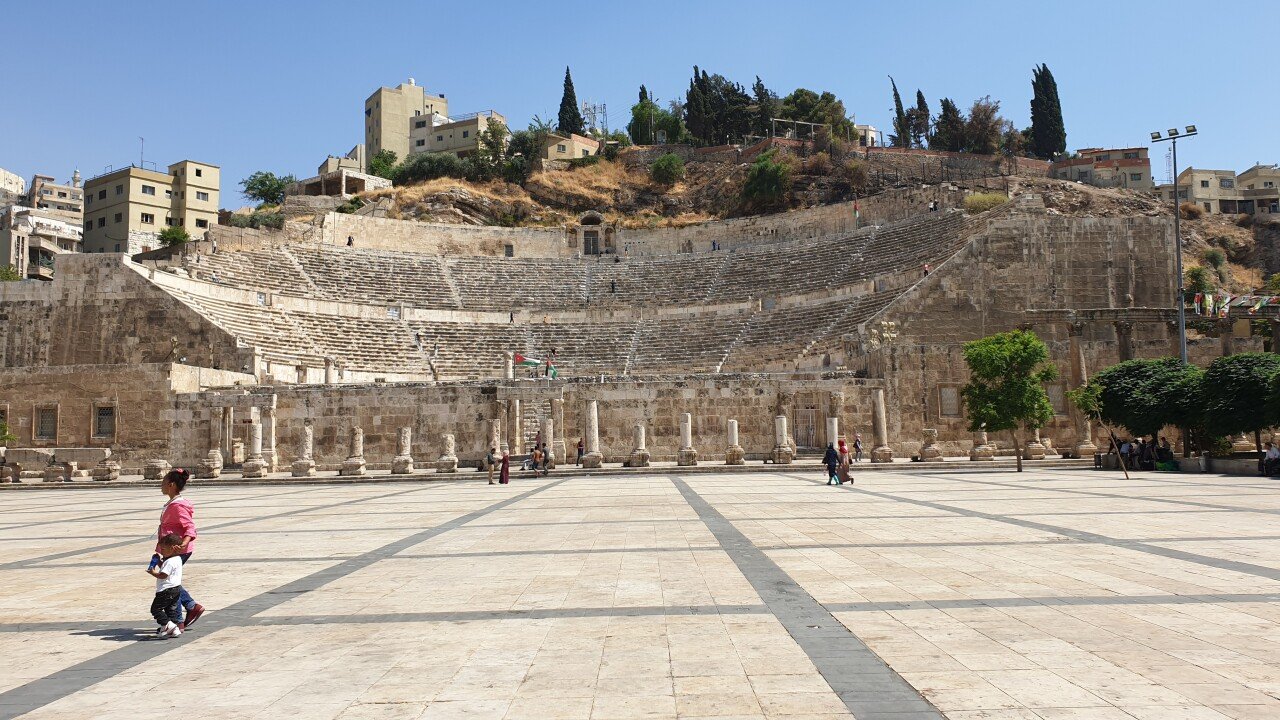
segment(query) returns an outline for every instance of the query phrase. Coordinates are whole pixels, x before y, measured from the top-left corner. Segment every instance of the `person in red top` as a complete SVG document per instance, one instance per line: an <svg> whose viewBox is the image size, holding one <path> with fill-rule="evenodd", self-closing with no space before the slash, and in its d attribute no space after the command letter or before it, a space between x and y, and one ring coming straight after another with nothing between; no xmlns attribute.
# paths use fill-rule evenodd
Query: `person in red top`
<svg viewBox="0 0 1280 720"><path fill-rule="evenodd" d="M157 564L161 557L161 549L159 541L171 533L180 537L181 541L179 557L184 566L193 553L197 532L193 517L194 509L190 502L180 495L190 477L189 471L181 468L176 468L169 471L163 479L161 489L169 499L163 508L157 533L157 545L151 564ZM183 629L189 628L204 614L205 608L193 599L184 585L179 596L179 605L186 611L185 620L182 624Z"/></svg>

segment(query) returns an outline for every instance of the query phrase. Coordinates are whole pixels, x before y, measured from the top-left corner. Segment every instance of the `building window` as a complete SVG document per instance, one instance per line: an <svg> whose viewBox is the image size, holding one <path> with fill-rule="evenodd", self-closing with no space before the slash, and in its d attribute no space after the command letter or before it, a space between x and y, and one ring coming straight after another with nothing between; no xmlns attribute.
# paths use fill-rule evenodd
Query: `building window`
<svg viewBox="0 0 1280 720"><path fill-rule="evenodd" d="M1272 181L1264 181L1263 183L1263 187L1266 188L1270 188L1274 187L1274 182Z"/></svg>
<svg viewBox="0 0 1280 720"><path fill-rule="evenodd" d="M122 222L123 218L123 217L122 213L116 213L114 216L114 223L118 223Z"/></svg>
<svg viewBox="0 0 1280 720"><path fill-rule="evenodd" d="M195 222L196 227L201 228L208 228L209 224L207 219L197 219Z"/></svg>
<svg viewBox="0 0 1280 720"><path fill-rule="evenodd" d="M387 311L387 317L391 319L399 319L401 316L401 307L388 307L386 313Z"/></svg>
<svg viewBox="0 0 1280 720"><path fill-rule="evenodd" d="M141 213L141 224L154 224L155 219L154 214L148 213Z"/></svg>
<svg viewBox="0 0 1280 720"><path fill-rule="evenodd" d="M1067 415L1067 410L1065 391L1065 386L1059 383L1045 385L1045 390L1055 415Z"/></svg>
<svg viewBox="0 0 1280 720"><path fill-rule="evenodd" d="M120 243L115 243L114 248L114 252L121 252L121 247Z"/></svg>
<svg viewBox="0 0 1280 720"><path fill-rule="evenodd" d="M938 390L939 406L939 417L959 417L961 413L960 395L958 386L940 386Z"/></svg>
<svg viewBox="0 0 1280 720"><path fill-rule="evenodd" d="M504 244L504 257L514 257L514 246L511 244Z"/></svg>
<svg viewBox="0 0 1280 720"><path fill-rule="evenodd" d="M85 205L87 206L92 204L92 200L93 200L92 196L90 196L85 199Z"/></svg>
<svg viewBox="0 0 1280 720"><path fill-rule="evenodd" d="M425 140L421 139L417 139L414 146L421 147L425 145Z"/></svg>
<svg viewBox="0 0 1280 720"><path fill-rule="evenodd" d="M57 193L57 197L62 198L67 198L67 193L63 191L60 191Z"/></svg>
<svg viewBox="0 0 1280 720"><path fill-rule="evenodd" d="M105 216L104 216L97 219L97 228L102 228L106 225L106 220Z"/></svg>
<svg viewBox="0 0 1280 720"><path fill-rule="evenodd" d="M1139 159L1139 153L1135 152L1125 152L1122 156L1126 159Z"/></svg>
<svg viewBox="0 0 1280 720"><path fill-rule="evenodd" d="M165 221L166 226L173 226L174 224L173 218L169 216L166 216Z"/></svg>
<svg viewBox="0 0 1280 720"><path fill-rule="evenodd" d="M1187 197L1187 191L1185 190L1182 190L1178 191L1178 197L1181 199L1186 199Z"/></svg>
<svg viewBox="0 0 1280 720"><path fill-rule="evenodd" d="M209 193L201 191L197 191L196 196L197 201L209 201Z"/></svg>
<svg viewBox="0 0 1280 720"><path fill-rule="evenodd" d="M590 155L590 151L587 149L582 149L581 152L582 157L587 157Z"/></svg>
<svg viewBox="0 0 1280 720"><path fill-rule="evenodd" d="M1130 180L1134 182L1141 181L1142 177L1141 173L1130 173Z"/></svg>
<svg viewBox="0 0 1280 720"><path fill-rule="evenodd" d="M202 177L202 169L196 167L195 172L195 176L198 177Z"/></svg>
<svg viewBox="0 0 1280 720"><path fill-rule="evenodd" d="M443 135L437 135L437 142L443 142Z"/></svg>
<svg viewBox="0 0 1280 720"><path fill-rule="evenodd" d="M115 434L115 405L103 405L95 407L94 416L94 429L93 436L96 438L112 438Z"/></svg>
<svg viewBox="0 0 1280 720"><path fill-rule="evenodd" d="M1220 188L1227 189L1233 189L1235 185L1234 179L1222 178L1219 181Z"/></svg>
<svg viewBox="0 0 1280 720"><path fill-rule="evenodd" d="M1211 202L1202 202L1205 211L1208 212L1212 212L1211 206Z"/></svg>
<svg viewBox="0 0 1280 720"><path fill-rule="evenodd" d="M558 144L557 147L557 152L560 153L564 153L568 150L567 149L565 144Z"/></svg>
<svg viewBox="0 0 1280 720"><path fill-rule="evenodd" d="M414 127L418 129L425 128L427 124L425 120L421 121L415 121Z"/></svg>
<svg viewBox="0 0 1280 720"><path fill-rule="evenodd" d="M57 435L58 411L56 407L46 407L37 409L37 415L35 431L35 439L44 440L56 440Z"/></svg>
<svg viewBox="0 0 1280 720"><path fill-rule="evenodd" d="M1208 180L1201 180L1200 183L1200 187L1203 188L1207 188L1211 185L1210 184Z"/></svg>
<svg viewBox="0 0 1280 720"><path fill-rule="evenodd" d="M98 199L103 200L105 199L107 195L107 191L104 189L99 191L98 195Z"/></svg>
<svg viewBox="0 0 1280 720"><path fill-rule="evenodd" d="M142 194L152 196L156 195L156 190L155 186L147 185L142 185L141 190Z"/></svg>
<svg viewBox="0 0 1280 720"><path fill-rule="evenodd" d="M166 188L165 193L165 197L171 199L172 197L172 190Z"/></svg>
<svg viewBox="0 0 1280 720"><path fill-rule="evenodd" d="M462 136L464 139L469 137L469 131L464 130Z"/></svg>
<svg viewBox="0 0 1280 720"><path fill-rule="evenodd" d="M87 231L92 229L92 224L93 226L92 220L88 220L90 221L85 221L84 225L84 229Z"/></svg>
<svg viewBox="0 0 1280 720"><path fill-rule="evenodd" d="M117 196L123 194L123 190L124 186L122 185L117 185L115 189L115 193Z"/></svg>

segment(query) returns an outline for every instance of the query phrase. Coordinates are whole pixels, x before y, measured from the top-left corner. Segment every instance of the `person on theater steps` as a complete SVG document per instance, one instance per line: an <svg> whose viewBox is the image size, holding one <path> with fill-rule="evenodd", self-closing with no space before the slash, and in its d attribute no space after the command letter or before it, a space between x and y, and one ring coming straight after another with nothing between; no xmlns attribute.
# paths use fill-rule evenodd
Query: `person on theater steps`
<svg viewBox="0 0 1280 720"><path fill-rule="evenodd" d="M177 555L184 566L192 555L197 534L192 504L181 494L190 477L189 471L181 468L174 468L167 473L162 481L161 490L169 499L163 508L157 533L157 541L172 533L180 538L180 551ZM205 611L204 607L194 600L184 586L179 589L179 622L185 609L185 619L180 626L185 630L195 624ZM149 572L163 562L163 546L158 542L148 570Z"/></svg>

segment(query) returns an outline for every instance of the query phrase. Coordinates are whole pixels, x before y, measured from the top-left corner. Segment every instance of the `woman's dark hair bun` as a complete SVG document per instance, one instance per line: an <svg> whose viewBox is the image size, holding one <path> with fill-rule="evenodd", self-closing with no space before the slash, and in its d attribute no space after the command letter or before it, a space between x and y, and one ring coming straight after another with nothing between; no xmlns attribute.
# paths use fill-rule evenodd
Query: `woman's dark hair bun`
<svg viewBox="0 0 1280 720"><path fill-rule="evenodd" d="M171 482L175 484L180 491L184 489L186 484L190 478L190 472L182 468L173 468L164 476L164 482Z"/></svg>

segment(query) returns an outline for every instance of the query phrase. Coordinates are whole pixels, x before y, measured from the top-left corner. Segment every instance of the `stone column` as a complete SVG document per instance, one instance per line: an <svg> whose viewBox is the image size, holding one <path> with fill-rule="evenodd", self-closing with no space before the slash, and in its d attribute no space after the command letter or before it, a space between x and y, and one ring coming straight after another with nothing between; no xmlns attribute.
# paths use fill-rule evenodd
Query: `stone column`
<svg viewBox="0 0 1280 720"><path fill-rule="evenodd" d="M787 419L785 415L780 414L775 416L775 445L772 452L772 461L776 464L791 464L794 456L794 453L790 444L787 425Z"/></svg>
<svg viewBox="0 0 1280 720"><path fill-rule="evenodd" d="M598 405L596 400L591 400L587 403L585 452L583 462L583 468L601 468L603 457L599 449L599 432Z"/></svg>
<svg viewBox="0 0 1280 720"><path fill-rule="evenodd" d="M970 461L990 461L994 460L995 448L989 444L987 434L985 430L979 430L974 437L974 446L970 453Z"/></svg>
<svg viewBox="0 0 1280 720"><path fill-rule="evenodd" d="M508 436L511 455L524 455L524 433L521 400L513 398L507 401Z"/></svg>
<svg viewBox="0 0 1280 720"><path fill-rule="evenodd" d="M324 384L334 384L336 380L335 364L333 358L329 357L324 357Z"/></svg>
<svg viewBox="0 0 1280 720"><path fill-rule="evenodd" d="M1133 359L1134 351L1132 336L1133 322L1122 320L1114 322L1117 339L1119 357L1121 361Z"/></svg>
<svg viewBox="0 0 1280 720"><path fill-rule="evenodd" d="M310 477L315 475L315 464L313 459L314 449L314 434L313 423L311 419L305 419L301 437L298 457L292 464L291 468L293 477Z"/></svg>
<svg viewBox="0 0 1280 720"><path fill-rule="evenodd" d="M646 446L646 428L643 422L637 422L634 428L634 448L628 460L627 467L648 467L650 464L650 459L651 455Z"/></svg>
<svg viewBox="0 0 1280 720"><path fill-rule="evenodd" d="M276 424L275 407L265 407L261 409L262 439L262 457L267 465L267 472L275 472L277 468L276 435Z"/></svg>
<svg viewBox="0 0 1280 720"><path fill-rule="evenodd" d="M1044 460L1047 454L1045 446L1041 441L1039 428L1034 428L1032 438L1027 444L1023 456L1023 460Z"/></svg>
<svg viewBox="0 0 1280 720"><path fill-rule="evenodd" d="M745 453L739 442L739 432L738 421L734 419L727 420L727 446L725 454L725 465L743 465Z"/></svg>
<svg viewBox="0 0 1280 720"><path fill-rule="evenodd" d="M874 446L870 455L870 462L875 463L884 463L891 462L893 458L893 451L888 443L884 389L876 388L873 392L873 424Z"/></svg>
<svg viewBox="0 0 1280 720"><path fill-rule="evenodd" d="M919 454L920 461L925 462L938 462L942 461L942 454L940 449L937 445L938 431L936 428L927 428L923 430L924 439Z"/></svg>
<svg viewBox="0 0 1280 720"><path fill-rule="evenodd" d="M1070 362L1070 381L1073 388L1079 388L1086 384L1088 380L1082 337L1085 326L1084 322L1073 322L1068 325ZM1076 458L1089 458L1097 452L1097 448L1092 441L1092 422L1088 415L1081 412L1072 404L1070 411L1075 427L1076 443L1071 452Z"/></svg>
<svg viewBox="0 0 1280 720"><path fill-rule="evenodd" d="M204 459L198 462L196 469L196 477L202 479L211 479L219 477L223 466L222 441L222 435L225 411L220 407L212 407L210 411L210 421L209 450Z"/></svg>
<svg viewBox="0 0 1280 720"><path fill-rule="evenodd" d="M504 379L514 379L514 355L512 351L503 351L504 363Z"/></svg>
<svg viewBox="0 0 1280 720"><path fill-rule="evenodd" d="M343 462L339 474L344 476L360 477L366 475L366 465L363 450L363 441L364 437L362 428L358 426L353 426L350 431L349 452L347 459Z"/></svg>
<svg viewBox="0 0 1280 720"><path fill-rule="evenodd" d="M567 430L564 419L563 399L554 399L551 401L552 413L552 419L555 428L559 429L560 435L556 437L553 443L548 444L549 449L555 456L558 461L564 463L568 462L567 450L564 435Z"/></svg>
<svg viewBox="0 0 1280 720"><path fill-rule="evenodd" d="M495 418L488 421L489 425L488 430L489 442L488 448L494 450L498 456L503 450L507 449L501 440L501 418Z"/></svg>
<svg viewBox="0 0 1280 720"><path fill-rule="evenodd" d="M224 464L234 462L234 408L225 406L222 410L221 450Z"/></svg>
<svg viewBox="0 0 1280 720"><path fill-rule="evenodd" d="M414 463L411 453L411 442L412 432L410 426L398 427L397 444L397 453L392 462L391 474L411 474L414 470Z"/></svg>
<svg viewBox="0 0 1280 720"><path fill-rule="evenodd" d="M833 445L837 445L839 440L839 417L828 417L826 420L826 434L827 442Z"/></svg>
<svg viewBox="0 0 1280 720"><path fill-rule="evenodd" d="M555 423L553 418L549 417L543 419L541 426L542 441L546 448L548 460L548 467L553 470L557 464L555 454L553 449L555 444L554 439Z"/></svg>
<svg viewBox="0 0 1280 720"><path fill-rule="evenodd" d="M258 479L268 477L268 465L263 455L263 426L259 421L249 425L249 454L243 466L242 475L245 478Z"/></svg>
<svg viewBox="0 0 1280 720"><path fill-rule="evenodd" d="M691 413L683 413L680 418L680 439L681 445L677 453L678 466L693 466L697 465L697 451L692 445L692 438Z"/></svg>
<svg viewBox="0 0 1280 720"><path fill-rule="evenodd" d="M120 464L109 455L102 459L92 468L91 473L92 478L96 481L113 481L119 479L121 468Z"/></svg>
<svg viewBox="0 0 1280 720"><path fill-rule="evenodd" d="M453 473L457 471L458 459L456 455L456 442L453 434L444 434L442 437L444 445L444 452L437 461L436 466L437 472L442 473Z"/></svg>
<svg viewBox="0 0 1280 720"><path fill-rule="evenodd" d="M844 391L832 391L829 396L830 416L841 422L845 416L846 398ZM833 443L846 438L841 434L828 440Z"/></svg>

